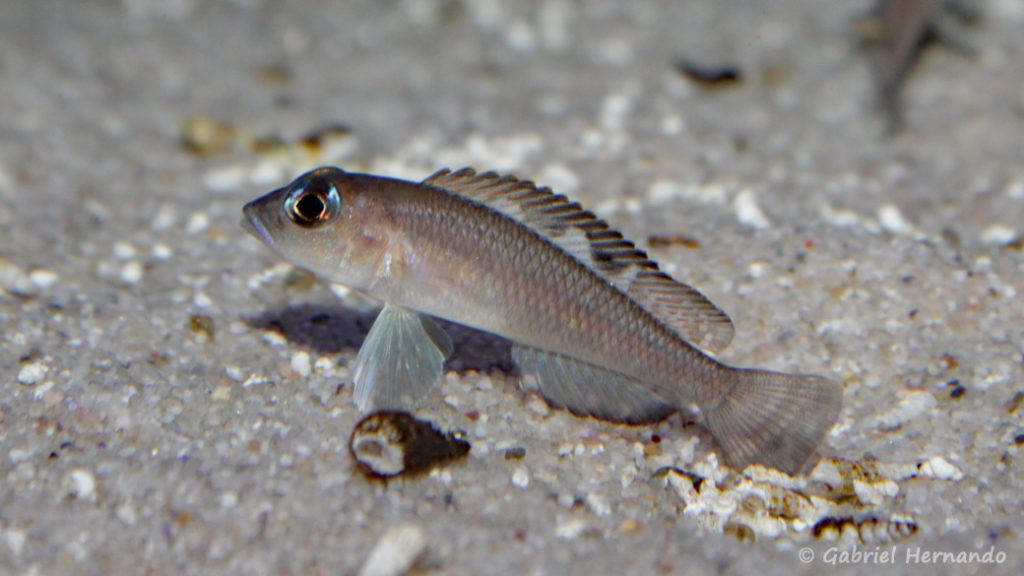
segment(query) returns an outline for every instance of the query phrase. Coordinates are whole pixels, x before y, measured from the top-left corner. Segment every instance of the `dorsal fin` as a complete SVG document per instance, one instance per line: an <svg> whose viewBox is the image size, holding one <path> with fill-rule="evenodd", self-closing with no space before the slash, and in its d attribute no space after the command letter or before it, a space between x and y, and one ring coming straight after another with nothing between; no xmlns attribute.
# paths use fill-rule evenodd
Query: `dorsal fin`
<svg viewBox="0 0 1024 576"><path fill-rule="evenodd" d="M488 172L478 175L473 169L465 168L456 172L444 168L424 180L423 184L443 189L493 209L532 229L571 255L645 308L690 343L712 352L719 351L728 345L732 338L733 326L727 315L696 290L669 277L645 253L592 213L545 187L537 188L533 182L520 180L513 176Z"/></svg>

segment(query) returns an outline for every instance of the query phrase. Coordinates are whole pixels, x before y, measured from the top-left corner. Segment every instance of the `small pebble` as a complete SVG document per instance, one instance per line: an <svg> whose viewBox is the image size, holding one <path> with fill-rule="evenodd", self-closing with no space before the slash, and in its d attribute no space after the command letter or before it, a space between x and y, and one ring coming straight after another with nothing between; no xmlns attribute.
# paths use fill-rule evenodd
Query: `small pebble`
<svg viewBox="0 0 1024 576"><path fill-rule="evenodd" d="M42 269L31 270L29 274L29 278L32 283L39 288L44 290L55 284L59 280L59 276L55 273L51 271Z"/></svg>
<svg viewBox="0 0 1024 576"><path fill-rule="evenodd" d="M313 369L316 373L333 373L336 368L336 364L331 358L325 357L320 357L314 362Z"/></svg>
<svg viewBox="0 0 1024 576"><path fill-rule="evenodd" d="M151 254L155 259L160 260L166 260L170 259L173 255L173 250L168 246L164 244L157 244L153 246Z"/></svg>
<svg viewBox="0 0 1024 576"><path fill-rule="evenodd" d="M1017 233L1013 228L1000 224L996 224L988 227L982 232L980 238L982 242L986 244L1003 245L1010 243L1017 238Z"/></svg>
<svg viewBox="0 0 1024 576"><path fill-rule="evenodd" d="M633 98L629 91L620 92L607 94L602 104L599 120L602 128L607 131L615 133L622 132L633 107Z"/></svg>
<svg viewBox="0 0 1024 576"><path fill-rule="evenodd" d="M12 464L16 465L29 459L33 456L33 452L27 449L17 448L11 448L8 454L8 458Z"/></svg>
<svg viewBox="0 0 1024 576"><path fill-rule="evenodd" d="M891 480L885 479L879 482L866 482L854 479L853 486L858 499L861 503L873 506L880 506L886 499L895 497L899 491L899 487L897 483Z"/></svg>
<svg viewBox="0 0 1024 576"><path fill-rule="evenodd" d="M185 227L186 234L193 235L198 234L208 229L210 222L209 218L204 212L195 212L189 217Z"/></svg>
<svg viewBox="0 0 1024 576"><path fill-rule="evenodd" d="M303 378L308 378L312 372L312 366L310 356L309 354L303 351L298 351L291 356L290 366L293 372Z"/></svg>
<svg viewBox="0 0 1024 576"><path fill-rule="evenodd" d="M1024 199L1024 179L1015 179L1007 184L1003 192L1010 198L1015 199Z"/></svg>
<svg viewBox="0 0 1024 576"><path fill-rule="evenodd" d="M239 498L237 493L233 491L226 491L220 495L219 501L221 508L226 509L231 509L237 506Z"/></svg>
<svg viewBox="0 0 1024 576"><path fill-rule="evenodd" d="M837 467L833 461L829 459L821 459L810 474L810 479L823 482L831 486L836 487L840 486L842 482L842 477Z"/></svg>
<svg viewBox="0 0 1024 576"><path fill-rule="evenodd" d="M95 501L96 497L96 480L93 473L83 468L78 467L73 469L69 474L65 481L66 493L80 500Z"/></svg>
<svg viewBox="0 0 1024 576"><path fill-rule="evenodd" d="M761 261L756 261L751 263L748 267L748 272L751 277L755 279L762 277L765 273L769 267L768 263Z"/></svg>
<svg viewBox="0 0 1024 576"><path fill-rule="evenodd" d="M26 365L21 368L17 377L17 381L24 386L35 386L46 374L48 369L45 363L41 361L37 361Z"/></svg>
<svg viewBox="0 0 1024 576"><path fill-rule="evenodd" d="M138 283L142 280L144 273L144 268L140 262L133 260L123 265L120 272L120 276L123 283L133 285Z"/></svg>
<svg viewBox="0 0 1024 576"><path fill-rule="evenodd" d="M602 496L596 493L588 493L585 498L585 501L588 507L592 510L599 516L608 516L611 512L611 507L606 499Z"/></svg>
<svg viewBox="0 0 1024 576"><path fill-rule="evenodd" d="M20 556L23 550L27 538L26 531L10 528L4 531L4 535L7 545L14 557Z"/></svg>
<svg viewBox="0 0 1024 576"><path fill-rule="evenodd" d="M547 416L551 413L551 409L545 401L536 397L532 397L527 404L527 408L531 411L541 416Z"/></svg>
<svg viewBox="0 0 1024 576"><path fill-rule="evenodd" d="M203 175L202 180L203 187L212 192L228 192L236 190L244 185L247 179L247 168L243 165L237 164L210 170Z"/></svg>
<svg viewBox="0 0 1024 576"><path fill-rule="evenodd" d="M576 501L575 496L571 493L565 492L557 495L557 500L558 504L564 508L569 509L573 508Z"/></svg>
<svg viewBox="0 0 1024 576"><path fill-rule="evenodd" d="M507 27L505 38L508 45L520 52L529 52L534 49L536 42L536 35L529 22L521 19L514 19Z"/></svg>
<svg viewBox="0 0 1024 576"><path fill-rule="evenodd" d="M524 489L528 487L530 483L530 478L528 472L523 468L516 468L513 473L512 478L512 483L516 486L520 488Z"/></svg>
<svg viewBox="0 0 1024 576"><path fill-rule="evenodd" d="M895 429L928 412L938 405L933 395L926 391L915 391L907 394L900 401L898 405L887 413L880 416L876 419L877 424L886 429Z"/></svg>
<svg viewBox="0 0 1024 576"><path fill-rule="evenodd" d="M621 533L631 533L636 532L640 528L640 524L636 520L631 518L627 518L618 526L617 530Z"/></svg>
<svg viewBox="0 0 1024 576"><path fill-rule="evenodd" d="M262 338L266 343L270 345L279 347L284 346L287 342L286 338L280 333L267 330L262 333Z"/></svg>
<svg viewBox="0 0 1024 576"><path fill-rule="evenodd" d="M974 383L974 387L980 391L985 391L994 386L1001 385L1010 380L1010 376L1000 373L994 373L996 374L991 374L980 380Z"/></svg>
<svg viewBox="0 0 1024 576"><path fill-rule="evenodd" d="M733 208L740 223L744 224L753 228L764 229L770 227L770 222L758 205L753 191L749 189L742 189L736 196L733 202Z"/></svg>
<svg viewBox="0 0 1024 576"><path fill-rule="evenodd" d="M12 262L0 255L0 291L5 291L12 294L20 296L30 296L36 293L37 287L32 281L28 274Z"/></svg>
<svg viewBox="0 0 1024 576"><path fill-rule="evenodd" d="M123 523L128 526L133 525L137 519L137 515L130 501L126 501L116 508L115 512L115 516Z"/></svg>
<svg viewBox="0 0 1024 576"><path fill-rule="evenodd" d="M526 449L521 446L517 446L508 449L504 451L504 458L507 460L520 460L525 457L526 453Z"/></svg>
<svg viewBox="0 0 1024 576"><path fill-rule="evenodd" d="M116 242L113 247L113 252L115 257L122 260L126 260L134 258L136 254L135 248L131 245L125 242Z"/></svg>
<svg viewBox="0 0 1024 576"><path fill-rule="evenodd" d="M560 193L569 195L573 194L578 190L580 182L578 175L564 164L556 163L543 167L537 179L538 182L544 182L554 190Z"/></svg>
<svg viewBox="0 0 1024 576"><path fill-rule="evenodd" d="M678 135L685 130L686 125L682 117L677 114L671 114L662 118L660 124L661 133L666 136L674 136Z"/></svg>
<svg viewBox="0 0 1024 576"><path fill-rule="evenodd" d="M891 204L886 204L879 208L878 213L878 220L882 227L887 231L894 234L911 235L914 231L913 226L906 221L898 207Z"/></svg>
<svg viewBox="0 0 1024 576"><path fill-rule="evenodd" d="M1012 398L1007 402L1005 406L1009 414L1014 414L1020 407L1024 402L1024 392L1016 392Z"/></svg>
<svg viewBox="0 0 1024 576"><path fill-rule="evenodd" d="M160 206L157 211L150 224L151 231L164 231L173 227L176 222L175 205L167 203Z"/></svg>
<svg viewBox="0 0 1024 576"><path fill-rule="evenodd" d="M210 307L213 303L210 297L206 293L201 291L197 291L193 298L193 304L198 308L205 309Z"/></svg>
<svg viewBox="0 0 1024 576"><path fill-rule="evenodd" d="M243 382L246 378L245 373L242 368L233 365L225 366L225 374L232 380L236 382Z"/></svg>
<svg viewBox="0 0 1024 576"><path fill-rule="evenodd" d="M238 130L233 126L202 116L193 116L185 119L181 126L181 142L188 151L198 155L211 155L226 152L233 146L238 138Z"/></svg>
<svg viewBox="0 0 1024 576"><path fill-rule="evenodd" d="M272 382L271 379L263 375L253 374L246 379L242 384L243 388L248 388L259 385L268 384Z"/></svg>
<svg viewBox="0 0 1024 576"><path fill-rule="evenodd" d="M42 397L44 404L47 408L51 408L63 402L66 397L64 393L59 390L50 390L43 395ZM52 384L52 381L47 383Z"/></svg>
<svg viewBox="0 0 1024 576"><path fill-rule="evenodd" d="M935 456L922 463L920 467L920 475L926 477L934 478L942 480L949 480L958 481L963 478L962 472L954 465L942 457Z"/></svg>
<svg viewBox="0 0 1024 576"><path fill-rule="evenodd" d="M215 334L215 322L212 317L203 315L190 315L189 322L190 327L193 333L200 337L204 341L214 340Z"/></svg>
<svg viewBox="0 0 1024 576"><path fill-rule="evenodd" d="M572 518L556 526L555 532L557 537L570 540L578 538L583 533L586 528L586 524L584 520L580 518Z"/></svg>

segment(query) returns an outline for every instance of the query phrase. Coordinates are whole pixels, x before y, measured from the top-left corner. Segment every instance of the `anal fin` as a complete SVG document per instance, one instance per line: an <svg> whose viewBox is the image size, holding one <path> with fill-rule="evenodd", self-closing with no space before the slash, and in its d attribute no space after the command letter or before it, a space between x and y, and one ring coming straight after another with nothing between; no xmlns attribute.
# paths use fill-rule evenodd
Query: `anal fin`
<svg viewBox="0 0 1024 576"><path fill-rule="evenodd" d="M590 416L601 420L635 425L648 424L663 420L680 409L660 398L652 386L626 375L586 362L548 351L516 344L513 348L512 356L520 371L524 390L539 393L552 407L568 410L578 416Z"/></svg>
<svg viewBox="0 0 1024 576"><path fill-rule="evenodd" d="M414 408L443 376L444 363L452 351L452 344L446 333L430 317L396 306L386 304L378 316L358 353L352 369L354 385L354 399L359 411L365 413L378 410L408 410Z"/></svg>

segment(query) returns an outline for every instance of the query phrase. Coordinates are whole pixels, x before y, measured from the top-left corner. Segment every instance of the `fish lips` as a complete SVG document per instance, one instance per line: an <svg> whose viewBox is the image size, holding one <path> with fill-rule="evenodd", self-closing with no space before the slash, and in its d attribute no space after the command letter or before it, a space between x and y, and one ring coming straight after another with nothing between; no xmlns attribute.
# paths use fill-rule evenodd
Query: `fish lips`
<svg viewBox="0 0 1024 576"><path fill-rule="evenodd" d="M259 207L257 206L258 200L246 204L243 209L244 218L241 221L241 227L253 236L261 240L270 246L274 246L274 241L259 215Z"/></svg>

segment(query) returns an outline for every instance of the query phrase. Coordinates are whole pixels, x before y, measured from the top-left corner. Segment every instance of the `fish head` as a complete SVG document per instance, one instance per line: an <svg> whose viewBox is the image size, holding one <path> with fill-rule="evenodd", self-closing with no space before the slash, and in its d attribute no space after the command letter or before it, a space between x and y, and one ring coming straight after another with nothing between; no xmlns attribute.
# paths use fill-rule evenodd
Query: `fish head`
<svg viewBox="0 0 1024 576"><path fill-rule="evenodd" d="M386 229L375 224L381 215L381 206L360 188L358 179L338 168L326 167L307 172L284 187L273 191L246 204L243 209L242 227L291 263L310 270L332 281L358 289L366 289L372 282L377 270L387 255L388 243Z"/></svg>

